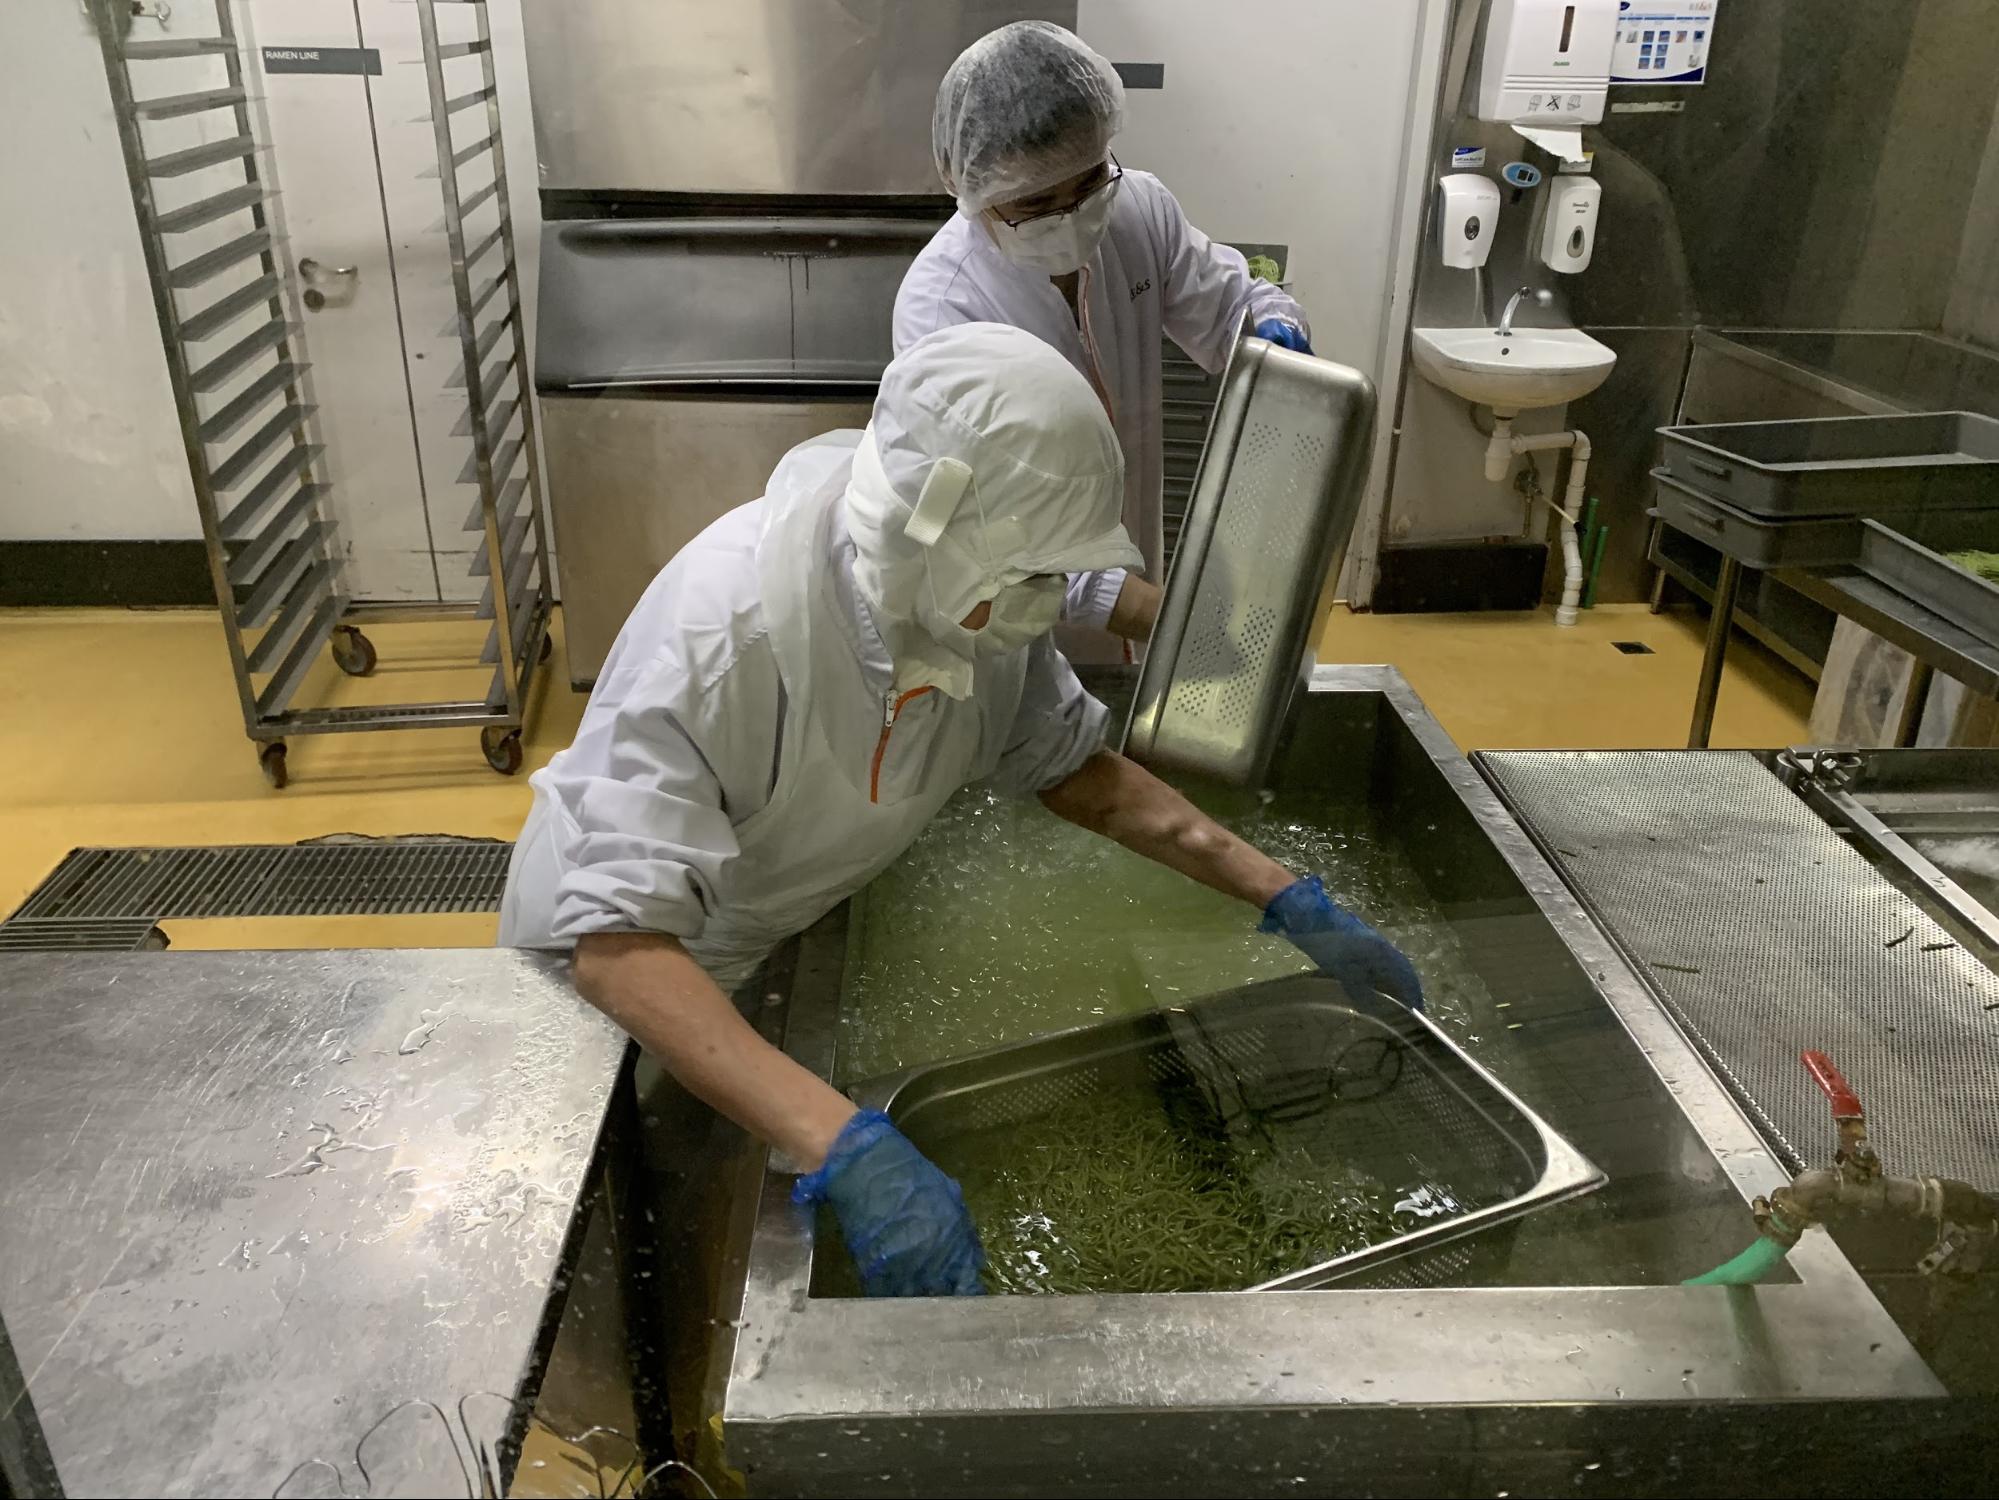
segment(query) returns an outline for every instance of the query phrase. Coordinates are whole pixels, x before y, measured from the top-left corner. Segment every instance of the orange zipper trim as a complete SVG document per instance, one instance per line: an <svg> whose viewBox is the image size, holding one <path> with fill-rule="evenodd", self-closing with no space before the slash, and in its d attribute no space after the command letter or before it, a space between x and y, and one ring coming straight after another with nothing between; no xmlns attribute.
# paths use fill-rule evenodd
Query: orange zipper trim
<svg viewBox="0 0 1999 1500"><path fill-rule="evenodd" d="M885 711L884 721L872 759L870 782L870 804L878 804L879 780L883 761L893 727L904 707L913 699L934 690L932 686L927 685L906 691L891 700L885 695L884 699Z"/></svg>

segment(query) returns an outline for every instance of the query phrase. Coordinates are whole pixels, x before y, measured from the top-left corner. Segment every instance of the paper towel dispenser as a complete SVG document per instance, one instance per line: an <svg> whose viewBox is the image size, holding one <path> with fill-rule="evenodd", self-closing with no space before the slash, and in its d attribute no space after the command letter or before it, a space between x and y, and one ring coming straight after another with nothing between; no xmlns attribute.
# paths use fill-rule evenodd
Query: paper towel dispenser
<svg viewBox="0 0 1999 1500"><path fill-rule="evenodd" d="M1583 159L1579 126L1599 123L1604 115L1619 14L1618 0L1490 0L1476 114L1483 120L1514 125L1563 161Z"/></svg>

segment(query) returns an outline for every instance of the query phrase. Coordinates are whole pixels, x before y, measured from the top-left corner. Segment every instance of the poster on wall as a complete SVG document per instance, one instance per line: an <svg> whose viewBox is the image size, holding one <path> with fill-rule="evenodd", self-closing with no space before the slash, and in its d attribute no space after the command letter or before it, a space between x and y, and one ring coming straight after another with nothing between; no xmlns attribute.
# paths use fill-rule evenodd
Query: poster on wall
<svg viewBox="0 0 1999 1500"><path fill-rule="evenodd" d="M1620 0L1618 27L1613 50L1610 81L1614 85L1698 85L1704 83L1719 0Z"/></svg>

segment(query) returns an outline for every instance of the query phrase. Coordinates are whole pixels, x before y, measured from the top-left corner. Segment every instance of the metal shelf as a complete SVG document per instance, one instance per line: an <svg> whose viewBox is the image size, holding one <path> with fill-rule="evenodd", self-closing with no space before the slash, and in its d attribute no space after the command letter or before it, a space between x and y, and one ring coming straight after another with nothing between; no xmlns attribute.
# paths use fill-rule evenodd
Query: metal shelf
<svg viewBox="0 0 1999 1500"><path fill-rule="evenodd" d="M215 37L168 39L149 41L127 41L120 50L115 43L111 43L109 49L115 57L121 54L124 60L151 60L220 54L237 55L237 43L226 17L217 17L225 23L225 34Z"/></svg>
<svg viewBox="0 0 1999 1500"><path fill-rule="evenodd" d="M509 481L504 487L498 500L492 508L496 525L503 527L512 520L527 488L526 477L518 477ZM476 497L461 529L467 533L484 531L487 512L486 500L483 493Z"/></svg>
<svg viewBox="0 0 1999 1500"><path fill-rule="evenodd" d="M199 392L210 392L225 384L251 362L266 352L280 349L300 330L280 318L256 330L190 374L189 379L193 389Z"/></svg>
<svg viewBox="0 0 1999 1500"><path fill-rule="evenodd" d="M204 443L213 444L226 440L275 397L295 383L305 367L282 361L259 376L202 423L200 435Z"/></svg>
<svg viewBox="0 0 1999 1500"><path fill-rule="evenodd" d="M162 234L175 234L192 230L244 209L260 205L268 195L261 183L252 183L232 188L180 208L155 215L153 221L156 230Z"/></svg>
<svg viewBox="0 0 1999 1500"><path fill-rule="evenodd" d="M518 398L503 395L496 406L487 414L482 424L490 442L509 429L514 414L518 407ZM453 426L452 436L474 436L473 415L469 405Z"/></svg>
<svg viewBox="0 0 1999 1500"><path fill-rule="evenodd" d="M226 542L247 542L253 538L262 513L272 500L291 484L306 482L313 464L321 455L322 445L306 443L283 456L226 516L222 518L217 528L219 536Z"/></svg>
<svg viewBox="0 0 1999 1500"><path fill-rule="evenodd" d="M173 268L169 274L169 283L177 289L184 289L199 285L225 270L262 253L272 247L272 235L268 229L259 228Z"/></svg>
<svg viewBox="0 0 1999 1500"><path fill-rule="evenodd" d="M280 296L280 284L276 273L272 272L209 305L199 313L179 321L178 332L183 342L198 342L210 337L254 308L272 301Z"/></svg>
<svg viewBox="0 0 1999 1500"><path fill-rule="evenodd" d="M262 531L232 558L229 565L229 580L239 589L251 587L272 557L288 540L295 524L302 518L316 515L314 503L320 492L318 486L302 485L264 525Z"/></svg>
<svg viewBox="0 0 1999 1500"><path fill-rule="evenodd" d="M418 0L446 233L451 245L456 320L443 332L459 341L460 359L444 388L466 391L466 405L453 434L469 440L470 451L458 474L459 482L480 486L464 530L485 537L471 561L470 573L487 581L476 615L494 621L479 659L497 665L487 704L519 724L552 604L516 256L513 249L504 145L485 7L472 6L477 35L472 41L442 41L433 0ZM480 58L481 83L470 91L446 87L444 62L473 54ZM485 125L467 127L480 138L463 144L453 136L453 117L481 103L486 107ZM468 217L490 203L497 209L497 223L467 246ZM475 285L472 272L495 247L501 250L497 265ZM485 181L468 190L460 180L466 168Z"/></svg>
<svg viewBox="0 0 1999 1500"><path fill-rule="evenodd" d="M233 106L247 102L247 91L239 86L141 100L136 103L135 111L142 118L156 120L176 118Z"/></svg>
<svg viewBox="0 0 1999 1500"><path fill-rule="evenodd" d="M513 519L503 527L501 551L502 571L511 577L513 573L529 528L530 518L523 516ZM486 550L474 554L469 570L472 577L485 577L490 575L490 560Z"/></svg>
<svg viewBox="0 0 1999 1500"><path fill-rule="evenodd" d="M316 408L288 405L248 438L229 457L211 468L211 482L217 489L233 489L257 469L260 461L284 438L295 435L303 438L303 422Z"/></svg>
<svg viewBox="0 0 1999 1500"><path fill-rule="evenodd" d="M169 178L254 155L259 148L254 138L246 134L173 152L161 157L146 159L146 171L150 177Z"/></svg>
<svg viewBox="0 0 1999 1500"><path fill-rule="evenodd" d="M275 617L267 626L248 658L249 670L254 674L268 673L288 651L303 626L331 596L327 576L310 571L291 587Z"/></svg>
<svg viewBox="0 0 1999 1500"><path fill-rule="evenodd" d="M504 616L507 640L496 623L478 660L499 665L486 699L335 707L292 704L328 643L343 670L368 671L375 655L356 627L374 619L469 619L479 611L462 603L389 610L350 601L322 507L329 495L303 378L309 369L301 328L290 319L278 233L265 212L272 191L260 173L262 117L253 115L233 5L217 3L214 37L132 37L130 0L83 0L98 38L207 556L246 731L274 785L284 785L284 735L464 726L480 728L485 759L500 770L517 768L519 731L551 604L545 524L539 499L533 420L489 21L480 0L416 0L451 264L460 364L447 386L467 393L457 435L471 439L466 481L482 485L466 529L485 534L473 571L489 580L483 611ZM219 59L223 86L141 95L130 69L142 60ZM150 155L141 123L226 112L234 116L228 138ZM155 183L211 170L239 177L171 210L156 207ZM477 29L471 39L440 40L435 5L448 4ZM215 225L220 243L181 257L168 253L177 236ZM466 215L490 202L499 219L467 253ZM481 106L487 114L474 142L454 143L451 119ZM236 271L244 280L186 311L178 298ZM445 60L477 57L480 76L444 87ZM468 269L497 245L505 252L474 292ZM462 192L459 171L483 160L492 180ZM196 347L227 332L228 346L197 360Z"/></svg>

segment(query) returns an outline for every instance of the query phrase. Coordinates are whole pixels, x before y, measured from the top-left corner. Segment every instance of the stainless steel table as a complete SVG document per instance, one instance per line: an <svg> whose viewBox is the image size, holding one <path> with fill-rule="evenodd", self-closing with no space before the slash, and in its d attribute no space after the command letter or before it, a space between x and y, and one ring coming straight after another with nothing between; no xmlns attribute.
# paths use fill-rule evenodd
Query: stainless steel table
<svg viewBox="0 0 1999 1500"><path fill-rule="evenodd" d="M398 1402L423 1399L450 1411L467 1392L528 1393L559 1312L583 1197L627 1048L622 1034L575 997L557 960L504 950L0 955L0 1310L63 1486L70 1494L269 1495L302 1460L334 1460L350 1478L356 1440ZM463 1484L443 1443L392 1423L374 1448L374 1492L453 1493ZM465 1410L474 1437L497 1447L519 1418L504 1399L484 1398Z"/></svg>

